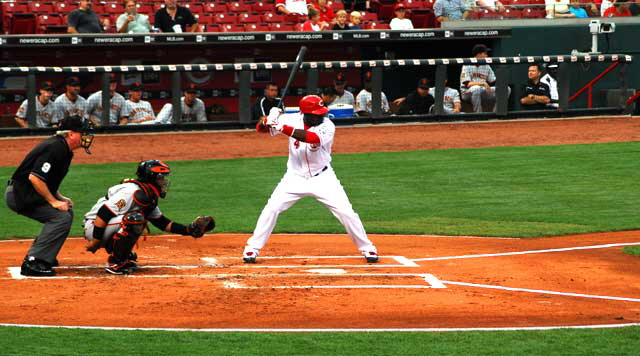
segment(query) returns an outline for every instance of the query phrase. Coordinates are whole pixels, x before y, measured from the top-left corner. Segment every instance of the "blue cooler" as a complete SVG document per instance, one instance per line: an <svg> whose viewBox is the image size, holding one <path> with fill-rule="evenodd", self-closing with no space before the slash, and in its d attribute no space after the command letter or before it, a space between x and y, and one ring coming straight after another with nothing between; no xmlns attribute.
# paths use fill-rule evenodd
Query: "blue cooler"
<svg viewBox="0 0 640 356"><path fill-rule="evenodd" d="M353 106L348 104L334 104L336 105L331 105L327 108L329 108L329 113L335 118L351 118L355 116Z"/></svg>
<svg viewBox="0 0 640 356"><path fill-rule="evenodd" d="M300 111L299 107L285 107L285 114L287 114L298 113Z"/></svg>

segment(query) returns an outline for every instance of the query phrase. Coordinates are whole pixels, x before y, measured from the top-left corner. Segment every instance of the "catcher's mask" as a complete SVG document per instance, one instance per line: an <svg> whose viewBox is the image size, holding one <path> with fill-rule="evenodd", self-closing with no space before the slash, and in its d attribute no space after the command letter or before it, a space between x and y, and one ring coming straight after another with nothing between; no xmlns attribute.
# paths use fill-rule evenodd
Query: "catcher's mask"
<svg viewBox="0 0 640 356"><path fill-rule="evenodd" d="M154 184L158 188L160 197L165 199L170 183L169 176L171 172L170 168L164 162L157 160L148 160L140 162L136 173L139 181L142 182Z"/></svg>

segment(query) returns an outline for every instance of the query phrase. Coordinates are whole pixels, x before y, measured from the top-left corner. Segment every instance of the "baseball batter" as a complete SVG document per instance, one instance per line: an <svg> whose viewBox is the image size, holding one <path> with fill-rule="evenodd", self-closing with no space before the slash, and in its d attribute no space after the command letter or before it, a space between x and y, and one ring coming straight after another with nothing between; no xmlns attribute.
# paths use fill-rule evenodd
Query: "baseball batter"
<svg viewBox="0 0 640 356"><path fill-rule="evenodd" d="M52 122L55 109L55 105L51 98L53 94L54 87L50 80L42 83L39 90L40 95L36 97L36 127L41 128L47 128L52 127ZM26 128L28 127L27 116L28 98L22 102L16 114L15 119L20 126Z"/></svg>
<svg viewBox="0 0 640 356"><path fill-rule="evenodd" d="M117 80L115 74L111 74L110 79L110 108L109 125L117 125L122 117L121 113L125 103L124 97L120 94L116 92L117 86ZM86 109L87 118L92 122L94 126L99 126L101 122L103 110L102 105L102 91L94 93L88 97Z"/></svg>
<svg viewBox="0 0 640 356"><path fill-rule="evenodd" d="M85 230L85 237L89 242L87 250L94 253L103 246L110 255L106 272L113 274L129 274L137 269L137 255L132 250L143 231L147 221L163 231L199 238L203 236L204 232L213 230L215 223L212 217L206 216L197 217L190 225L185 226L166 218L158 207L159 199L166 196L169 185L170 168L160 160L148 160L140 162L136 171L137 179L125 179L120 184L110 187L105 196L101 197L85 216L84 226Z"/></svg>
<svg viewBox="0 0 640 356"><path fill-rule="evenodd" d="M130 87L129 92L130 98L125 103L120 124L152 124L156 123L155 115L152 106L148 101L142 100L142 91L143 89L141 83L137 82Z"/></svg>
<svg viewBox="0 0 640 356"><path fill-rule="evenodd" d="M79 95L80 89L80 80L76 77L69 77L66 81L66 93L57 97L54 103L54 115L52 123L55 127L59 121L66 117L73 116L85 117L86 99Z"/></svg>
<svg viewBox="0 0 640 356"><path fill-rule="evenodd" d="M255 263L260 250L265 246L276 223L278 216L302 198L308 196L313 197L327 207L346 229L350 237L367 261L371 263L378 262L378 250L368 238L359 216L354 210L342 186L330 164L332 145L336 126L325 116L329 111L319 96L309 95L300 99L300 113L284 114L277 108L272 108L265 122L260 121L256 127L258 131L269 132L273 136L280 134L289 135L289 156L286 173L271 195L258 220L253 234L248 240L243 253L244 263Z"/></svg>

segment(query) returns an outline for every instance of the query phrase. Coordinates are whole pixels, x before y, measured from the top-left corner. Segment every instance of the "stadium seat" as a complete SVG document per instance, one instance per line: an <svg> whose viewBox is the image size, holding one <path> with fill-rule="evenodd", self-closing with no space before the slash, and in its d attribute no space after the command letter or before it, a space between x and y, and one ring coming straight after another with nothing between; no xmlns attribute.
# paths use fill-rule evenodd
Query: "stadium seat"
<svg viewBox="0 0 640 356"><path fill-rule="evenodd" d="M513 8L506 8L502 13L502 17L505 19L517 19L522 17L521 10L520 10Z"/></svg>
<svg viewBox="0 0 640 356"><path fill-rule="evenodd" d="M371 22L366 24L365 25L365 29L372 30L383 30L390 29L389 24L379 23L381 22Z"/></svg>
<svg viewBox="0 0 640 356"><path fill-rule="evenodd" d="M284 21L284 16L280 15L277 15L272 13L268 13L268 14L262 16L262 22L269 23L283 23Z"/></svg>
<svg viewBox="0 0 640 356"><path fill-rule="evenodd" d="M535 19L536 18L543 18L547 15L544 9L540 9L531 7L529 7L522 11L522 17L525 18Z"/></svg>
<svg viewBox="0 0 640 356"><path fill-rule="evenodd" d="M15 34L32 34L36 33L36 19L34 14L30 13L23 14L13 14L11 17L11 25L8 33Z"/></svg>
<svg viewBox="0 0 640 356"><path fill-rule="evenodd" d="M486 9L479 11L479 14L478 18L481 19L499 19L501 18L501 14L499 12L495 11L491 11L487 9Z"/></svg>
<svg viewBox="0 0 640 356"><path fill-rule="evenodd" d="M54 4L54 12L61 14L67 14L75 9L74 7L70 5L63 2L57 2L55 3Z"/></svg>
<svg viewBox="0 0 640 356"><path fill-rule="evenodd" d="M278 23L273 23L269 24L269 30L273 32L292 32L294 31L294 27L291 25L284 24Z"/></svg>
<svg viewBox="0 0 640 356"><path fill-rule="evenodd" d="M197 14L203 13L204 12L204 8L202 4L193 3L191 4L185 4L184 6L190 10L194 15Z"/></svg>
<svg viewBox="0 0 640 356"><path fill-rule="evenodd" d="M274 11L274 4L261 1L253 4L251 6L253 12L267 12Z"/></svg>
<svg viewBox="0 0 640 356"><path fill-rule="evenodd" d="M238 16L238 23L243 24L253 24L260 23L261 18L257 15L252 15L247 13L243 13Z"/></svg>
<svg viewBox="0 0 640 356"><path fill-rule="evenodd" d="M362 15L361 20L363 22L367 22L371 21L375 22L379 22L379 19L377 13L371 12L362 12L361 15Z"/></svg>
<svg viewBox="0 0 640 356"><path fill-rule="evenodd" d="M245 24L244 27L245 32L269 32L269 26L261 24Z"/></svg>
<svg viewBox="0 0 640 356"><path fill-rule="evenodd" d="M110 4L106 4L104 9L104 13L109 14L116 14L120 15L120 14L124 13L124 9L122 5L118 3L108 3Z"/></svg>
<svg viewBox="0 0 640 356"><path fill-rule="evenodd" d="M3 2L2 5L2 12L3 16L12 14L17 13L25 13L29 11L28 7L24 4L17 3L13 2Z"/></svg>
<svg viewBox="0 0 640 356"><path fill-rule="evenodd" d="M392 19L394 16L394 8L395 4L393 3L374 2L372 6L376 5L375 6L377 15L380 20L388 21Z"/></svg>
<svg viewBox="0 0 640 356"><path fill-rule="evenodd" d="M417 0L405 0L404 3L407 9L413 10L414 9L419 9L423 8L423 1Z"/></svg>
<svg viewBox="0 0 640 356"><path fill-rule="evenodd" d="M221 25L221 32L244 32L244 28L242 25L228 24L223 24L225 25Z"/></svg>
<svg viewBox="0 0 640 356"><path fill-rule="evenodd" d="M153 9L154 14L159 10L165 7L164 3L158 2L157 2L153 4Z"/></svg>
<svg viewBox="0 0 640 356"><path fill-rule="evenodd" d="M60 31L59 27L63 27L63 28L66 33L67 27L62 16L57 14L42 14L37 16L36 21L36 33L40 34L55 33L60 33L57 31Z"/></svg>
<svg viewBox="0 0 640 356"><path fill-rule="evenodd" d="M43 14L54 13L54 8L52 4L48 3L33 2L29 2L27 5L28 7L28 11L33 13L36 14Z"/></svg>
<svg viewBox="0 0 640 356"><path fill-rule="evenodd" d="M208 32L221 32L220 27L218 25L212 24L207 24L205 27L205 31Z"/></svg>
<svg viewBox="0 0 640 356"><path fill-rule="evenodd" d="M344 10L344 3L341 1L340 1L331 0L327 1L327 6L329 6L335 12L339 11L340 10Z"/></svg>
<svg viewBox="0 0 640 356"><path fill-rule="evenodd" d="M232 15L228 14L218 13L213 16L214 20L214 23L219 24L236 24L237 22L237 16Z"/></svg>
<svg viewBox="0 0 640 356"><path fill-rule="evenodd" d="M229 11L237 13L247 13L251 12L251 6L240 2L233 2L228 4L228 7Z"/></svg>
<svg viewBox="0 0 640 356"><path fill-rule="evenodd" d="M414 28L432 28L439 27L440 24L436 21L435 16L432 10L426 9L417 9L412 12L411 19Z"/></svg>
<svg viewBox="0 0 640 356"><path fill-rule="evenodd" d="M226 4L220 3L208 2L204 7L204 12L209 13L227 13L228 11Z"/></svg>
<svg viewBox="0 0 640 356"><path fill-rule="evenodd" d="M423 4L422 8L425 9L433 9L433 8L435 1L436 0L424 0L422 6Z"/></svg>
<svg viewBox="0 0 640 356"><path fill-rule="evenodd" d="M307 17L296 14L286 14L288 15L283 15L284 17L284 22L289 23L300 23L305 21Z"/></svg>
<svg viewBox="0 0 640 356"><path fill-rule="evenodd" d="M153 6L146 4L148 5L140 4L136 4L137 6L137 11L139 14L143 14L149 16L149 17L153 17L155 13L153 9Z"/></svg>

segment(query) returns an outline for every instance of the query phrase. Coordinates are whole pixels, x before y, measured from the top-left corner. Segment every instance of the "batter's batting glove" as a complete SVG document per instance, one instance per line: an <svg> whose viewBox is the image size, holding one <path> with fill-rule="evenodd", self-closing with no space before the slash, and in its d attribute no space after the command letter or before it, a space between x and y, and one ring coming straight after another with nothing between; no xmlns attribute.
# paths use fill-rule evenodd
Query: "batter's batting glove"
<svg viewBox="0 0 640 356"><path fill-rule="evenodd" d="M205 232L212 231L215 227L215 221L213 217L209 216L197 216L194 220L188 227L188 231L191 236L195 238L199 238L203 236Z"/></svg>

